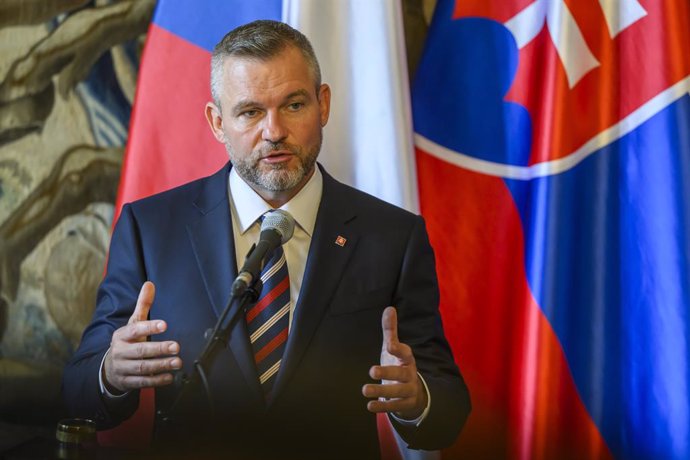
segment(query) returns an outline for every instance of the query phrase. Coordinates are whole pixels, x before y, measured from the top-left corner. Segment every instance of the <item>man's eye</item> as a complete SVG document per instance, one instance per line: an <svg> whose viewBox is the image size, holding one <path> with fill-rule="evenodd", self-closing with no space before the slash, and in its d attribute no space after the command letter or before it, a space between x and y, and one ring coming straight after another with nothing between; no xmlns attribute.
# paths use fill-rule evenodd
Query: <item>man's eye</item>
<svg viewBox="0 0 690 460"><path fill-rule="evenodd" d="M288 109L291 111L297 111L301 109L304 105L303 103L299 102L295 102L288 105Z"/></svg>
<svg viewBox="0 0 690 460"><path fill-rule="evenodd" d="M248 110L241 113L240 116L248 118L253 118L257 116L258 116L259 112L258 110Z"/></svg>

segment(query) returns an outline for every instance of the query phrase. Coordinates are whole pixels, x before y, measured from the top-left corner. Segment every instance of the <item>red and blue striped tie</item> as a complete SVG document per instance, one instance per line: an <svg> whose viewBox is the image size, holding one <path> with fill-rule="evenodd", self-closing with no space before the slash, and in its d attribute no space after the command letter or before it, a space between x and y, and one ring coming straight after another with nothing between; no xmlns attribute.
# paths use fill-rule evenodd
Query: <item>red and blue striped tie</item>
<svg viewBox="0 0 690 460"><path fill-rule="evenodd" d="M268 400L268 398L280 366L288 335L290 304L290 284L287 266L283 249L280 245L274 252L271 258L265 266L261 276L263 287L259 298L255 305L248 310L246 316L247 323L261 385Z"/></svg>

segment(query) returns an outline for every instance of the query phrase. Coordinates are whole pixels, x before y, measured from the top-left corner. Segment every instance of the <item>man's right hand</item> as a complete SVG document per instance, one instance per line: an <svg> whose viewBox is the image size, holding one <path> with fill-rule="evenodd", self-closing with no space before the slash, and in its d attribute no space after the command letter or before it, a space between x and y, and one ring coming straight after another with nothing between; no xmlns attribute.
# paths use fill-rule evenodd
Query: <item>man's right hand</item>
<svg viewBox="0 0 690 460"><path fill-rule="evenodd" d="M171 371L181 368L182 362L180 358L176 356L179 352L179 344L173 341L155 342L150 342L146 340L148 336L164 332L168 326L161 320L147 320L148 315L155 296L155 288L152 282L147 281L143 285L137 300L135 309L126 326L117 329L113 334L109 351L104 363L104 384L111 393L122 393L135 389L162 386L172 383L173 377Z"/></svg>

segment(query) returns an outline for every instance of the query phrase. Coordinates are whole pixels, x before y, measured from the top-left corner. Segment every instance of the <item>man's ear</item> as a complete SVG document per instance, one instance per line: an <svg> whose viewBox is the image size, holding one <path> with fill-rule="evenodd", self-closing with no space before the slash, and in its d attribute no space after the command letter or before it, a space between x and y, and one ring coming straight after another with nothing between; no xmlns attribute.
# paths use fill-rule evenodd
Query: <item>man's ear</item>
<svg viewBox="0 0 690 460"><path fill-rule="evenodd" d="M223 124L222 114L220 108L212 102L207 102L205 109L205 114L206 118L215 138L221 143L225 143L226 139L222 128Z"/></svg>
<svg viewBox="0 0 690 460"><path fill-rule="evenodd" d="M322 84L319 89L318 99L320 108L320 112L321 126L324 127L327 123L329 118L330 110L331 91L329 85L325 84Z"/></svg>

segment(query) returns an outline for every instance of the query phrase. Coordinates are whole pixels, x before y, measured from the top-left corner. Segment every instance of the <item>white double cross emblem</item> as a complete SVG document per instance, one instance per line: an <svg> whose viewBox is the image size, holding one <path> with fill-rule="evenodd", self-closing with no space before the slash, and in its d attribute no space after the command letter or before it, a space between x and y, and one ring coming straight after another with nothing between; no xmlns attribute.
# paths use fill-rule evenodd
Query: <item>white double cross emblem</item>
<svg viewBox="0 0 690 460"><path fill-rule="evenodd" d="M532 41L546 25L550 37L564 66L569 85L571 89L586 73L601 65L588 46L577 23L577 21L568 8L564 0L536 0L505 23L516 39L519 48L523 47ZM612 39L622 31L648 14L637 0L598 0Z"/></svg>

